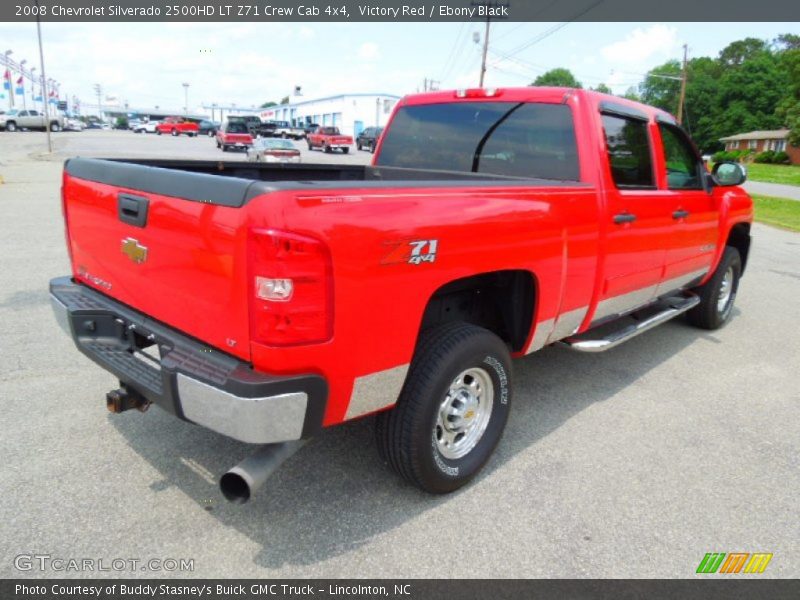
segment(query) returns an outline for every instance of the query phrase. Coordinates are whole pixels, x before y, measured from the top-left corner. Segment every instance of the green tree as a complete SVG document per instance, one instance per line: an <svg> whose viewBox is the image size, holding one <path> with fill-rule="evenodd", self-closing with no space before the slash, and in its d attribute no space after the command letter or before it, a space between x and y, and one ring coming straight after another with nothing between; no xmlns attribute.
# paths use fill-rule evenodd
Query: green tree
<svg viewBox="0 0 800 600"><path fill-rule="evenodd" d="M275 106L277 106L277 103L273 101L267 101L260 105L260 108L269 108Z"/></svg>
<svg viewBox="0 0 800 600"><path fill-rule="evenodd" d="M755 38L745 38L745 39L733 42L723 49L719 55L719 59L722 65L728 67L741 65L748 60L758 55L769 51L769 42Z"/></svg>
<svg viewBox="0 0 800 600"><path fill-rule="evenodd" d="M596 86L597 87L591 88L595 91L607 94L612 94L612 90L604 83L601 83Z"/></svg>
<svg viewBox="0 0 800 600"><path fill-rule="evenodd" d="M789 45L781 52L780 57L781 64L786 73L788 81L787 93L776 109L776 115L786 127L790 129L789 142L800 147L800 43L796 47Z"/></svg>
<svg viewBox="0 0 800 600"><path fill-rule="evenodd" d="M550 70L539 76L535 80L531 85L534 86L548 86L563 87L582 88L582 85L567 68L556 68Z"/></svg>
<svg viewBox="0 0 800 600"><path fill-rule="evenodd" d="M639 94L638 90L636 86L630 86L623 95L622 97L630 100L637 101L637 102L642 100Z"/></svg>
<svg viewBox="0 0 800 600"><path fill-rule="evenodd" d="M649 70L644 80L639 86L639 91L642 102L655 106L671 113L676 112L680 90L681 65L677 60L673 60Z"/></svg>
<svg viewBox="0 0 800 600"><path fill-rule="evenodd" d="M287 95L282 98L280 102L281 105L284 105L289 103L289 96Z"/></svg>

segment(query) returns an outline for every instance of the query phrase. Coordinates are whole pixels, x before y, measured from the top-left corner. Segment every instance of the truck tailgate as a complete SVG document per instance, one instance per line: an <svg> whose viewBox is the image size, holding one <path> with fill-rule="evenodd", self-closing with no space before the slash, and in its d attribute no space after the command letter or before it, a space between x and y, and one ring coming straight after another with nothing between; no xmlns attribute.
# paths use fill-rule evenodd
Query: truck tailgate
<svg viewBox="0 0 800 600"><path fill-rule="evenodd" d="M233 177L221 177L112 161L73 158L65 166L63 198L73 273L75 279L201 341L245 360L250 359L246 261L247 231L244 206L252 181Z"/></svg>

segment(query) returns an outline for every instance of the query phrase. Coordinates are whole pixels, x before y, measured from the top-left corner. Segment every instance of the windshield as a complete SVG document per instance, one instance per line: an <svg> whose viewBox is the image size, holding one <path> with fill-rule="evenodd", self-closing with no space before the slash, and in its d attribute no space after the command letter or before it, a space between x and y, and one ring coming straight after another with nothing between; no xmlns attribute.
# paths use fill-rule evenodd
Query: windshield
<svg viewBox="0 0 800 600"><path fill-rule="evenodd" d="M493 102L459 102L402 107L397 112L390 126L383 136L381 151L376 164L381 166L473 172L522 177L532 177L563 180L577 180L579 176L576 142L571 111L568 106L557 104Z"/></svg>

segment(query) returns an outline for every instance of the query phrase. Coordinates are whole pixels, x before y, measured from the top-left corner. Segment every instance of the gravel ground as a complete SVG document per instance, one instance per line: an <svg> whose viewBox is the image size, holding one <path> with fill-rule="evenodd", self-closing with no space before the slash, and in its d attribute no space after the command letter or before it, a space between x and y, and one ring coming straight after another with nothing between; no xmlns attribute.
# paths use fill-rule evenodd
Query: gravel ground
<svg viewBox="0 0 800 600"><path fill-rule="evenodd" d="M377 460L370 419L330 430L315 438L279 470L256 499L244 506L226 504L216 487L216 477L251 452L249 447L173 418L158 409L112 416L104 407L104 394L117 382L77 352L54 322L48 303L47 280L69 272L59 205L60 161L67 155L221 157L208 139L166 138L103 131L55 135L57 155L42 157L43 133L0 134L0 273L0 379L1 431L0 576L77 576L82 574L15 570L14 556L36 553L66 558L194 559L193 573L126 571L87 575L235 577L692 577L705 552L773 552L765 577L800 577L798 373L800 362L800 235L756 224L753 251L731 324L717 332L702 332L676 320L603 355L583 355L553 346L515 363L516 394L506 435L485 472L469 487L447 497L429 497L404 484ZM333 157L314 152L314 160L367 161L367 152Z"/></svg>

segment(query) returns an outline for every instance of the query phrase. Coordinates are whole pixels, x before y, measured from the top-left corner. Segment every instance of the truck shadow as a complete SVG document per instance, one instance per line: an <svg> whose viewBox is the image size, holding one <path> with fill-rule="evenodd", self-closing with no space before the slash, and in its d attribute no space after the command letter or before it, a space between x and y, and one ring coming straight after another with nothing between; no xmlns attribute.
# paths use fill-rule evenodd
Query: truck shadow
<svg viewBox="0 0 800 600"><path fill-rule="evenodd" d="M579 354L560 347L550 347L514 363L516 393L508 427L496 453L480 477L464 490L448 496L429 496L404 483L379 461L373 437L372 417L323 432L284 464L246 506L228 504L217 489L217 477L249 454L256 448L177 420L156 408L143 417L132 413L108 418L130 446L162 474L163 479L150 486L155 492L175 486L227 527L233 527L257 543L260 549L253 562L268 569L288 565L310 565L344 554L444 503L458 501L459 494L486 483L485 479L521 452L528 450L588 406L606 401L703 336L702 332L677 319L604 354Z"/></svg>

